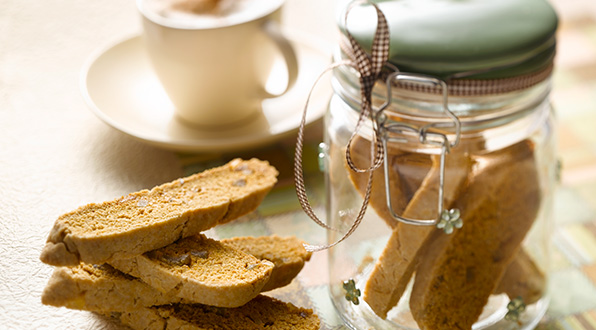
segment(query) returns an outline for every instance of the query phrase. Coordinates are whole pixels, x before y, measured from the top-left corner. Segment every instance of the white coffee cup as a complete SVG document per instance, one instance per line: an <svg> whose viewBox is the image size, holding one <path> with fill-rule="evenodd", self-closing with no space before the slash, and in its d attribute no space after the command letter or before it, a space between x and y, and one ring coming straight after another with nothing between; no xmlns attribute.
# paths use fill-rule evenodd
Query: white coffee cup
<svg viewBox="0 0 596 330"><path fill-rule="evenodd" d="M137 6L142 15L144 41L155 72L175 107L175 114L185 122L202 126L220 126L240 124L259 114L261 110L261 102L265 99L279 96L292 87L297 78L298 66L295 52L290 42L282 35L279 23L281 10L284 0L234 0L235 5L244 7L234 8L227 15L213 15L178 12L164 6L172 0L137 0ZM276 54L282 54L288 71L286 88L281 94L272 94L266 90L265 86L270 76Z"/></svg>

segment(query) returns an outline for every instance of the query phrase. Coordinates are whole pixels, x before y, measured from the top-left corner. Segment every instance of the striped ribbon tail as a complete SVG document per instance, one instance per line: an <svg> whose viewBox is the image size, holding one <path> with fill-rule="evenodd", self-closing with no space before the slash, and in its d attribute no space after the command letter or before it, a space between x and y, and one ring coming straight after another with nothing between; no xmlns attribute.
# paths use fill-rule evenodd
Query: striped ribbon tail
<svg viewBox="0 0 596 330"><path fill-rule="evenodd" d="M343 49L350 59L349 62L334 63L326 72L341 65L348 65L356 69L359 74L359 80L361 92L361 111L354 131L348 142L346 150L346 161L351 170L361 173L368 173L368 180L362 205L349 230L338 240L332 243L324 245L313 245L305 244L305 248L312 252L327 249L340 243L352 234L360 224L365 214L369 202L372 184L373 172L383 164L383 150L374 121L374 115L372 107L372 92L375 82L379 79L382 69L387 61L389 53L389 28L385 17L376 4L365 1L356 1L351 3L346 12L345 18L346 34L348 41L348 45L344 45ZM347 18L350 11L354 6L368 4L374 7L377 14L377 27L374 37L370 57L366 52L351 35L347 28ZM308 107L308 102L312 93L311 88L304 110L301 124L299 128L294 163L294 172L297 197L304 212L316 223L326 229L335 230L317 217L308 200L303 176L302 159L305 120ZM371 165L367 168L358 168L352 161L350 151L352 142L368 118L373 122L373 143L371 143Z"/></svg>

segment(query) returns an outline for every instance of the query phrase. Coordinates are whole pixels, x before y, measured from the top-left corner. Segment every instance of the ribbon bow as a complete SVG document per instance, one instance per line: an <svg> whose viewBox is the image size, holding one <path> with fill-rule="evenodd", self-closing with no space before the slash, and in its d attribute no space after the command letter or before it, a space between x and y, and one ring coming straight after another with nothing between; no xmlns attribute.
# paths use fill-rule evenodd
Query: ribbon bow
<svg viewBox="0 0 596 330"><path fill-rule="evenodd" d="M349 48L343 50L351 60L334 63L322 73L315 82L315 86L320 79L326 72L343 65L352 66L359 74L359 80L361 92L361 111L354 131L347 145L346 152L346 161L351 170L361 173L369 173L363 202L359 211L350 228L340 239L333 243L325 245L311 245L305 244L305 248L311 252L323 250L336 245L344 240L352 234L362 221L369 202L372 184L373 172L383 164L383 149L377 133L378 129L372 108L372 91L376 81L380 76L383 67L387 61L389 53L389 28L385 17L376 4L366 1L355 1L350 4L345 15L346 36L349 42ZM350 11L355 5L370 4L375 8L377 15L377 27L374 37L370 57L352 36L347 29L347 18ZM312 209L307 197L303 175L302 160L305 122L309 98L314 90L314 85L308 96L299 128L294 161L294 171L297 197L303 210L315 223L329 230L334 230L319 219ZM373 143L371 143L371 166L363 169L356 167L352 160L350 152L352 141L367 118L373 122Z"/></svg>

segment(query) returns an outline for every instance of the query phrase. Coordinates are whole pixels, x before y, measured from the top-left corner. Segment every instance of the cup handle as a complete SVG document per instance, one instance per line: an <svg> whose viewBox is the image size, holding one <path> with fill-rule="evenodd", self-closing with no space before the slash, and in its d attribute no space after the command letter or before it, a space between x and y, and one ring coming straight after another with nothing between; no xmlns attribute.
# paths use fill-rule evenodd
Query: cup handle
<svg viewBox="0 0 596 330"><path fill-rule="evenodd" d="M263 30L267 36L271 39L280 51L285 60L288 73L288 81L285 90L278 94L270 93L264 89L262 91L266 98L274 98L282 95L292 88L292 87L296 82L298 74L298 63L296 53L291 43L282 33L279 23L273 20L269 20L263 24Z"/></svg>

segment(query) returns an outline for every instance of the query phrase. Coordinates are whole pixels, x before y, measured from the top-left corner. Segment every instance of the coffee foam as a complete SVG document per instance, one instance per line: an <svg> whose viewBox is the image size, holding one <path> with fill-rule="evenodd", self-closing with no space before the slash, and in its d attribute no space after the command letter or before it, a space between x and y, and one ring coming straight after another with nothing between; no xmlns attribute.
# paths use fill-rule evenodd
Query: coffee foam
<svg viewBox="0 0 596 330"><path fill-rule="evenodd" d="M203 13L197 13L190 10L183 10L190 7L182 5L185 0L138 0L139 9L148 18L159 24L179 28L197 29L206 28L215 28L239 24L265 16L275 10L283 4L284 0L220 0L220 9Z"/></svg>

